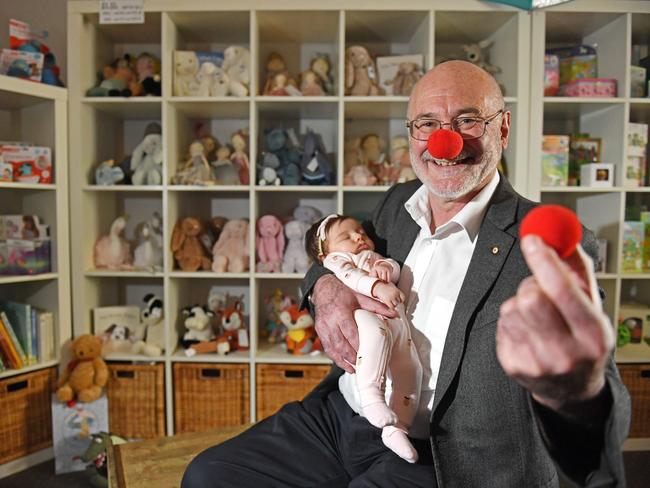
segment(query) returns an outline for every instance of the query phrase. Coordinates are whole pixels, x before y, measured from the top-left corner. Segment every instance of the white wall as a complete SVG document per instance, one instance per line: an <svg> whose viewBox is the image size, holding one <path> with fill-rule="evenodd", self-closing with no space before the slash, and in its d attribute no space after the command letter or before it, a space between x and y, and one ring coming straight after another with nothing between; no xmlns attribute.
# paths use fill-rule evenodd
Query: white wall
<svg viewBox="0 0 650 488"><path fill-rule="evenodd" d="M66 42L67 30L66 26L67 14L67 0L0 0L0 48L8 48L9 42L9 19L14 18L28 23L36 29L41 31L46 30L49 34L47 44L55 55L57 59L57 63L61 69L61 77L66 86L67 72L67 61Z"/></svg>

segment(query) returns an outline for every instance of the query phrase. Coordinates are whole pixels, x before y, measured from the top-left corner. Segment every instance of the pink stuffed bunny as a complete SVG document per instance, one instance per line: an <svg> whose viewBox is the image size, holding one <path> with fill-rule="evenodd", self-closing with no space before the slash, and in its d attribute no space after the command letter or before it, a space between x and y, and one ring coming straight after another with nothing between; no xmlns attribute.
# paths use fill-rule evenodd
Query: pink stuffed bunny
<svg viewBox="0 0 650 488"><path fill-rule="evenodd" d="M249 238L248 231L249 225L247 220L242 219L240 220L231 220L226 223L217 241L214 245L212 251L213 257L212 270L215 272L243 272L248 269L249 261Z"/></svg>
<svg viewBox="0 0 650 488"><path fill-rule="evenodd" d="M282 264L285 242L282 223L275 215L264 215L258 219L257 226L257 234L256 243L259 260L257 264L257 271L262 272L280 272Z"/></svg>

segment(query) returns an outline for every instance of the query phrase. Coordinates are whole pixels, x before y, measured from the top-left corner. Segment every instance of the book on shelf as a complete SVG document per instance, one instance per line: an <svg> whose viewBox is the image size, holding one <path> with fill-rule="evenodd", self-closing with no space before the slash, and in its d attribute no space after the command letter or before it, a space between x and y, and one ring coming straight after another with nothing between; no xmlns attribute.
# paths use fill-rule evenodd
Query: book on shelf
<svg viewBox="0 0 650 488"><path fill-rule="evenodd" d="M19 344L15 336L7 318L4 312L0 312L0 341L2 349L9 362L10 367L16 369L22 368L25 364L21 355L18 350Z"/></svg>
<svg viewBox="0 0 650 488"><path fill-rule="evenodd" d="M0 301L0 311L5 313L24 353L24 359L25 365L32 365L37 363L36 351L33 340L32 312L32 308L29 304L7 301Z"/></svg>
<svg viewBox="0 0 650 488"><path fill-rule="evenodd" d="M37 323L36 325L38 333L38 357L41 362L52 360L56 358L56 354L54 334L54 316L52 312L43 311L37 310L36 319Z"/></svg>

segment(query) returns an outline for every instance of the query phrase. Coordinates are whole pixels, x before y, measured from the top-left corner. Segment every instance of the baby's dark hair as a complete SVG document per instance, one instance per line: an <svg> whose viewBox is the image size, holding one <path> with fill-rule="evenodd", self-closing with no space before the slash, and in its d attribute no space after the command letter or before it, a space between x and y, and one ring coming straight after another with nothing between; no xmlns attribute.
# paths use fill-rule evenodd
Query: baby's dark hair
<svg viewBox="0 0 650 488"><path fill-rule="evenodd" d="M319 245L319 239L317 235L318 229L326 217L321 219L320 219L311 226L307 231L305 235L305 248L308 255L314 262L319 263L323 262L323 256L321 256ZM337 217L329 219L325 226L325 235L335 223L351 218L337 213ZM323 242L323 250L326 254L326 244Z"/></svg>

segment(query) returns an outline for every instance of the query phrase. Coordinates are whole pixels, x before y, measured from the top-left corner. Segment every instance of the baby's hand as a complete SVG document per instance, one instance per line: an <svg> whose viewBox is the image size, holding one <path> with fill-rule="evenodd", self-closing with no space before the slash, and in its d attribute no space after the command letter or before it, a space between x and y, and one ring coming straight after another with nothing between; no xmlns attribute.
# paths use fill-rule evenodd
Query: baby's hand
<svg viewBox="0 0 650 488"><path fill-rule="evenodd" d="M375 277L384 282L390 282L390 279L392 270L392 266L387 262L379 261L374 264L369 274L371 277Z"/></svg>
<svg viewBox="0 0 650 488"><path fill-rule="evenodd" d="M377 282L372 289L372 295L385 305L394 310L396 306L404 302L405 296L395 285L391 283Z"/></svg>

